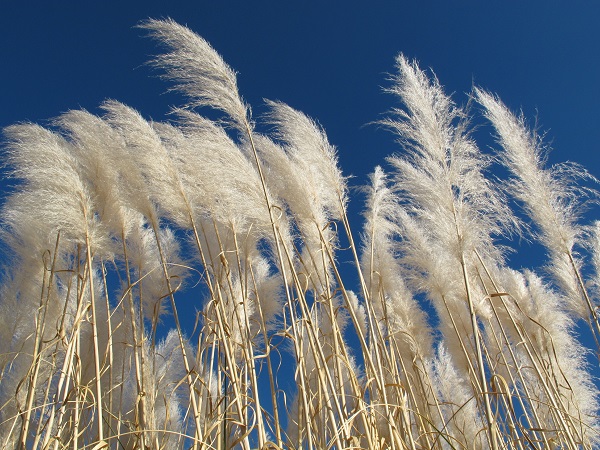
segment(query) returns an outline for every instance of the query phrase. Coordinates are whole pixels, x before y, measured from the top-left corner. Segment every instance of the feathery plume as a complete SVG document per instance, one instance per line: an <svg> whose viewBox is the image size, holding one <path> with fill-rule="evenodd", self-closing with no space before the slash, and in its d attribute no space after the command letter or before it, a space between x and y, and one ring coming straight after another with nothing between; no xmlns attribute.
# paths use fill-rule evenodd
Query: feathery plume
<svg viewBox="0 0 600 450"><path fill-rule="evenodd" d="M126 147L126 143L115 129L99 117L84 110L72 110L60 116L52 121L59 127L73 145L73 156L79 161L79 170L83 178L89 186L92 199L103 224L119 239L128 235L130 228L130 223L134 222L132 202L141 194L136 194L132 188L130 180L135 178L135 172Z"/></svg>
<svg viewBox="0 0 600 450"><path fill-rule="evenodd" d="M556 280L567 295L569 309L582 317L592 315L597 324L598 319L580 278L580 263L574 253L574 247L581 238L582 230L577 223L577 209L580 204L580 197L586 192L572 180L589 176L585 170L575 165L564 165L551 169L543 169L544 159L541 141L527 129L523 117L515 117L499 99L479 88L475 92L478 100L485 109L485 114L496 130L499 142L504 150L499 156L514 176L511 192L523 205L527 213L538 227L539 231L538 238L550 252L551 268Z"/></svg>
<svg viewBox="0 0 600 450"><path fill-rule="evenodd" d="M399 334L402 342L401 348L409 347L411 352L421 358L430 358L432 353L432 338L426 315L415 300L404 282L404 274L400 262L396 257L394 238L402 235L397 214L397 198L386 185L386 176L379 165L371 176L371 185L367 190L367 207L363 237L363 254L361 260L364 276L370 288L370 297L374 302L377 316L376 320L385 325L390 335Z"/></svg>
<svg viewBox="0 0 600 450"><path fill-rule="evenodd" d="M73 153L72 145L56 133L34 124L12 125L5 129L7 158L11 175L24 181L20 192L13 193L6 202L2 213L5 230L9 230L7 240L13 247L24 246L14 253L21 255L33 254L38 255L47 249L53 249L58 231L60 231L62 243L85 244L87 235L95 252L109 251L110 247L104 226L95 215L96 208L92 201L92 194L82 173L80 163Z"/></svg>
<svg viewBox="0 0 600 450"><path fill-rule="evenodd" d="M148 31L150 36L168 48L169 52L157 56L151 63L158 68L164 69L166 73L163 77L176 83L174 90L180 91L191 100L191 106L207 106L222 111L229 117L231 124L244 134L249 126L249 110L240 97L238 90L235 72L227 65L219 54L202 38L187 28L171 20L149 20L142 23L138 26Z"/></svg>

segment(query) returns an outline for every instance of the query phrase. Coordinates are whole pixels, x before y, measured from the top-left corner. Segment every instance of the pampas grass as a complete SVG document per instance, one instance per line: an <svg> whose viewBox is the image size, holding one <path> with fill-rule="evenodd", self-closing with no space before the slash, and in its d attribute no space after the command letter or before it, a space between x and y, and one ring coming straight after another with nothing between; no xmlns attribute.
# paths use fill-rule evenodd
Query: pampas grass
<svg viewBox="0 0 600 450"><path fill-rule="evenodd" d="M282 102L266 101L267 114L256 122L238 91L236 74L204 39L172 20L149 20L139 26L166 49L151 62L189 101L166 122L151 122L131 107L110 99L101 105L100 116L83 110L64 112L46 127L24 123L4 129L7 172L20 188L8 196L1 213L3 241L10 254L3 271L0 302L0 448L5 449L334 449L461 449L592 448L599 444L598 387L586 363L594 350L581 342L579 322L587 322L596 338L600 336L595 296L600 255L597 223L593 233L581 222L571 201L578 190L577 165L565 170L545 169L539 139L493 95L476 88L473 95L484 111L456 104L434 76L400 54L388 90L400 102L381 123L394 133L400 145L388 160L388 168L376 167L365 188L364 225L357 244L347 211L348 202L357 200L338 164L338 153L316 121ZM519 225L524 213L510 210L514 198L535 224L534 236L548 251L548 264L538 272L512 270L504 257L512 234L528 229ZM491 121L501 147L495 155L481 149L471 132L483 116ZM489 174L499 162L507 166L514 189Z"/></svg>

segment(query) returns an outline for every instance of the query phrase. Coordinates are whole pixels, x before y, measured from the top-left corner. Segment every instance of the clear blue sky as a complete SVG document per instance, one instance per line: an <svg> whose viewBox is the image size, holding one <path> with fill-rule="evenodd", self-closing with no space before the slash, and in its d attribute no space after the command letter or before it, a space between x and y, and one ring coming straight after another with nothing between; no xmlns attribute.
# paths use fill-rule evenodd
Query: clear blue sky
<svg viewBox="0 0 600 450"><path fill-rule="evenodd" d="M419 60L423 67L431 67L458 102L463 102L473 82L497 93L512 108L522 108L530 118L538 111L542 130L548 130L554 149L553 160L575 159L600 177L598 107L600 100L600 3L588 1L344 1L162 1L20 1L4 2L0 16L0 128L20 120L43 121L69 109L82 107L93 111L104 98L115 98L138 109L149 118L162 119L170 106L180 103L178 97L163 95L168 85L153 77L152 69L143 65L157 48L133 25L146 18L170 17L185 24L207 39L239 74L240 89L257 116L262 110L262 98L279 99L315 118L324 126L332 143L338 147L344 173L357 175L359 180L390 153L398 149L389 133L365 124L376 120L397 101L381 91L398 51Z"/></svg>

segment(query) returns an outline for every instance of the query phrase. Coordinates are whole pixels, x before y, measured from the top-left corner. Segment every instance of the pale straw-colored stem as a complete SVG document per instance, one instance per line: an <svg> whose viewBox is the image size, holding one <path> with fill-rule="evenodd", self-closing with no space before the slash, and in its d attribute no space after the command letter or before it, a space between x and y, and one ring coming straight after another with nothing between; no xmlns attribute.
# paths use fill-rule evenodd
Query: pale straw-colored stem
<svg viewBox="0 0 600 450"><path fill-rule="evenodd" d="M127 286L127 297L129 309L129 314L131 326L134 363L137 390L136 403L136 423L141 431L139 435L140 444L144 449L145 441L145 433L142 431L146 429L145 406L146 396L144 382L143 335L139 335L137 326L138 318L135 308L132 289L131 270L128 256L127 245L124 227L121 230L121 237L125 267ZM143 317L140 313L139 321L143 323Z"/></svg>
<svg viewBox="0 0 600 450"><path fill-rule="evenodd" d="M31 373L28 388L25 411L25 415L22 419L22 424L19 442L20 448L24 450L26 447L27 438L31 417L39 373L42 365L41 361L43 338L45 327L47 307L50 297L54 274L54 269L58 252L60 237L60 232L58 232L52 262L47 281L46 279L46 268L44 268L40 297L40 304L37 312L36 321L36 327L34 349L32 364L30 368Z"/></svg>
<svg viewBox="0 0 600 450"><path fill-rule="evenodd" d="M86 246L87 269L90 297L90 301L92 320L92 327L94 354L95 386L97 417L98 440L103 442L104 438L103 400L102 397L101 370L101 363L98 336L98 327L93 280L92 259L92 250L89 235L86 230L86 238L85 236Z"/></svg>
<svg viewBox="0 0 600 450"><path fill-rule="evenodd" d="M160 240L158 226L154 220L151 220L151 224L154 234L160 259L164 277L166 282L174 320L179 340L179 344L186 374L186 378L189 388L189 395L192 407L194 418L196 434L201 430L200 413L198 409L195 388L195 384L188 358L178 313L168 271L167 265ZM202 437L197 436L194 443L194 449L198 442L202 442Z"/></svg>
<svg viewBox="0 0 600 450"><path fill-rule="evenodd" d="M492 450L498 450L497 433L497 429L494 423L495 419L491 409L487 381L483 359L482 346L480 340L479 328L477 322L477 317L475 312L471 295L471 290L468 272L466 266L463 253L461 255L461 266L469 310L478 366L481 388L480 392L483 396L486 416L488 424L489 439Z"/></svg>

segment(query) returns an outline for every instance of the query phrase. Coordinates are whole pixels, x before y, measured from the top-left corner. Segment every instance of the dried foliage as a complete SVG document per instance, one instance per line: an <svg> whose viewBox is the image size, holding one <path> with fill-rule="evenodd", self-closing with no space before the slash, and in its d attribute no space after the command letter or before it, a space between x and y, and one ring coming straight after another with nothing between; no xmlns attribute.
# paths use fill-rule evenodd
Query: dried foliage
<svg viewBox="0 0 600 450"><path fill-rule="evenodd" d="M152 62L190 100L171 123L148 122L139 112L114 100L103 103L100 117L83 110L62 114L46 128L33 124L12 125L4 130L8 174L18 180L19 190L9 196L1 212L3 240L9 251L0 293L0 449L328 449L471 449L592 448L599 444L598 389L586 365L588 349L580 341L578 324L588 322L593 337L600 338L597 308L600 232L587 233L576 214L578 167L546 169L538 138L493 95L475 88L473 96L495 128L500 148L495 156L481 151L471 133L471 115L446 95L439 81L400 54L390 90L402 104L381 122L395 133L402 148L389 159L389 175L378 166L364 190L367 199L360 245L355 243L347 213L349 185L338 166L337 153L316 121L283 103L267 101L270 135L261 135L238 91L235 73L208 43L188 29L169 20L149 20L140 26L167 49ZM532 236L548 249L547 280L531 270L511 270L504 258L508 237L526 214L531 217ZM508 190L488 172L500 160L512 175ZM200 115L205 107L222 116L217 122ZM343 261L354 261L354 275L342 267ZM524 213L510 210L512 203L522 205Z"/></svg>

